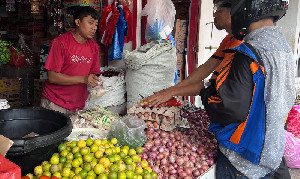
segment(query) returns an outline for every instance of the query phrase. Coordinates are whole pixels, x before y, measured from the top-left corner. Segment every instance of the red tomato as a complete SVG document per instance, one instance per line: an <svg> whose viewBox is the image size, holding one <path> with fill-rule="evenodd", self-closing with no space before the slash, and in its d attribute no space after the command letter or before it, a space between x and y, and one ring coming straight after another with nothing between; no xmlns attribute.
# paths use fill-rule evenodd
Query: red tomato
<svg viewBox="0 0 300 179"><path fill-rule="evenodd" d="M61 179L55 176L52 176L51 179Z"/></svg>
<svg viewBox="0 0 300 179"><path fill-rule="evenodd" d="M38 178L40 179L50 179L50 177L45 175L43 175Z"/></svg>
<svg viewBox="0 0 300 179"><path fill-rule="evenodd" d="M22 176L21 179L30 179L30 177L26 176Z"/></svg>

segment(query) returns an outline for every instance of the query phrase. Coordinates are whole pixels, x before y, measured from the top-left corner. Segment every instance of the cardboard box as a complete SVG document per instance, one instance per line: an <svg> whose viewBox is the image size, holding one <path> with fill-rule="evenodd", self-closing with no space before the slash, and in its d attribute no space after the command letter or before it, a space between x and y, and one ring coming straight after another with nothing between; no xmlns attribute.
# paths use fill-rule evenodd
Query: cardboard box
<svg viewBox="0 0 300 179"><path fill-rule="evenodd" d="M188 30L189 22L188 20L184 20L176 19L175 29L175 33L174 38L175 36L175 41L180 39L181 40L186 40L188 36Z"/></svg>

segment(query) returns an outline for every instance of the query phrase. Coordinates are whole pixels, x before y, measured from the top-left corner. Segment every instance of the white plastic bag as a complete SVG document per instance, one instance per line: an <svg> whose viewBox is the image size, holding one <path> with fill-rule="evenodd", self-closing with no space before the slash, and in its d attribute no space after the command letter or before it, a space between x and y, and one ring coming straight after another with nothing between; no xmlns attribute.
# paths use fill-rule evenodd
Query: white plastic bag
<svg viewBox="0 0 300 179"><path fill-rule="evenodd" d="M148 0L147 4L146 5L142 11L142 16L148 16L147 19L146 35L146 39L148 42L152 40L165 39L171 33L174 26L175 16L176 12L175 7L172 1L170 0Z"/></svg>
<svg viewBox="0 0 300 179"><path fill-rule="evenodd" d="M300 168L300 139L296 138L294 134L291 133L286 131L285 142L285 147L284 156L286 160L287 166L291 168Z"/></svg>

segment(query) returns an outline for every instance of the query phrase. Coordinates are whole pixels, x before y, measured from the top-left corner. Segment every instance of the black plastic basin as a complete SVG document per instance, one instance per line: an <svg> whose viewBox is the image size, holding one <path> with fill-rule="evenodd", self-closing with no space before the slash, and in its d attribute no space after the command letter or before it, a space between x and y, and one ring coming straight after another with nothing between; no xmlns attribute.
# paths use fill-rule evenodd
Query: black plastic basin
<svg viewBox="0 0 300 179"><path fill-rule="evenodd" d="M53 153L58 151L57 146L68 136L69 136L72 130L72 125L71 121L69 117L61 113L55 111L49 110L42 108L24 108L20 109L12 109L0 110L0 134L6 137L11 139L14 143L7 153L5 157L16 164L21 168L22 172L22 176L28 173L32 173L35 166L40 165L44 161L49 161ZM39 136L27 138L22 137L32 132L38 134Z"/></svg>

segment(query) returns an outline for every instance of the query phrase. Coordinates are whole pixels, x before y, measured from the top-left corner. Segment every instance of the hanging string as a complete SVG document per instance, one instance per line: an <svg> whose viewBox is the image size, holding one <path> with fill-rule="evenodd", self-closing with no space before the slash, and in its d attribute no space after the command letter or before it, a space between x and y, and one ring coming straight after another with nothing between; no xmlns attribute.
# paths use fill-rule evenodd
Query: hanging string
<svg viewBox="0 0 300 179"><path fill-rule="evenodd" d="M212 42L213 34L214 22L209 22L205 24L207 25L211 24L212 28L211 29L211 40ZM211 45L208 47L205 48L208 49L211 51L212 50L212 46Z"/></svg>

